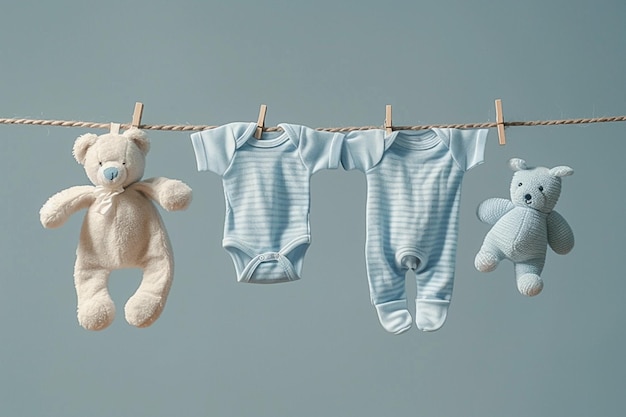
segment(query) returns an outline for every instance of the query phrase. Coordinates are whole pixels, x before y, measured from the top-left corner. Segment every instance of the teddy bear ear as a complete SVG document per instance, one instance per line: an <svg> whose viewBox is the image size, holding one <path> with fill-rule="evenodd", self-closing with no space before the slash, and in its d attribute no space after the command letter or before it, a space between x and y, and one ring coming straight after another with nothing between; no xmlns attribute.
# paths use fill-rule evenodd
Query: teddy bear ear
<svg viewBox="0 0 626 417"><path fill-rule="evenodd" d="M559 177L569 176L574 174L574 170L571 168L567 166L559 166L553 168L549 170L549 173L554 176Z"/></svg>
<svg viewBox="0 0 626 417"><path fill-rule="evenodd" d="M525 160L518 158L513 158L509 160L509 165L513 171L516 171L525 170L528 168Z"/></svg>
<svg viewBox="0 0 626 417"><path fill-rule="evenodd" d="M145 132L137 128L130 128L123 133L123 136L132 141L139 148L141 152L145 155L147 154L150 148L150 143L148 138Z"/></svg>
<svg viewBox="0 0 626 417"><path fill-rule="evenodd" d="M74 144L73 149L73 155L79 164L83 165L85 161L86 154L89 148L97 141L98 137L97 135L91 133L87 133L77 138Z"/></svg>

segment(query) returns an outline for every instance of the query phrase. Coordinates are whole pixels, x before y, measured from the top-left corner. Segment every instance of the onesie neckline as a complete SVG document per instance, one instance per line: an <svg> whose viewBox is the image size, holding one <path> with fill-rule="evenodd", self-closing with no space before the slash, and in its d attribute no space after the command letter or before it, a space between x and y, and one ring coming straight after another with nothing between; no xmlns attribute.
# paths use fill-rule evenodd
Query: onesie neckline
<svg viewBox="0 0 626 417"><path fill-rule="evenodd" d="M260 140L252 136L245 142L253 147L266 148L274 147L278 146L288 140L289 136L288 136L287 132L263 132ZM271 137L277 134L276 133L280 134L276 137ZM265 139L263 138L268 136L271 138Z"/></svg>
<svg viewBox="0 0 626 417"><path fill-rule="evenodd" d="M439 135L431 129L424 131L401 131L396 137L394 141L395 144L406 149L417 150L426 150L434 147L441 142Z"/></svg>

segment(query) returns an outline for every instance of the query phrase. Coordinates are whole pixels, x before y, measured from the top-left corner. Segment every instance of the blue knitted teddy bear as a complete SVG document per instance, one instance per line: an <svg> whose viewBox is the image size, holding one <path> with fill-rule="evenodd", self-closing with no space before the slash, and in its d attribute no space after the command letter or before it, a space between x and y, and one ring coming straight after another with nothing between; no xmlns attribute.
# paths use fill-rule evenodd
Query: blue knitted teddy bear
<svg viewBox="0 0 626 417"><path fill-rule="evenodd" d="M494 270L502 259L509 259L514 263L517 286L521 294L532 296L539 294L544 286L540 276L543 269L548 245L558 254L567 254L574 246L574 234L567 222L560 214L553 210L561 193L561 177L572 175L573 171L570 167L560 166L553 168L540 167L532 168L527 166L525 160L514 158L509 161L510 167L515 171L510 188L511 201L501 198L491 198L482 202L477 209L478 218L483 222L493 226L486 236L480 250L475 257L475 268L482 272L489 272Z"/></svg>

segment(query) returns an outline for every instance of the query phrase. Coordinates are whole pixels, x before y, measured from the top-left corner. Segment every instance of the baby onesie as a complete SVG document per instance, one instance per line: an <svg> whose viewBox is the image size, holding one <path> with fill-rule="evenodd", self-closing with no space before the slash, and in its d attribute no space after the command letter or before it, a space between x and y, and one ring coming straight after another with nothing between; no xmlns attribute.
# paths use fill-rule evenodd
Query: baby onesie
<svg viewBox="0 0 626 417"><path fill-rule="evenodd" d="M222 177L226 207L223 246L233 259L238 281L257 283L274 283L300 279L304 255L310 243L309 209L310 205L310 176L320 170L338 168L343 140L343 134L317 131L300 125L280 124L284 132L264 132L259 141L253 137L256 127L256 123L231 123L215 129L192 133L191 139L199 171L212 171Z"/></svg>
<svg viewBox="0 0 626 417"><path fill-rule="evenodd" d="M355 131L346 134L341 163L346 170L357 169L366 173L367 188L366 217L367 221L366 240L366 262L371 301L375 307L381 324L389 333L401 334L412 326L412 318L407 308L405 285L405 275L409 268L415 272L417 287L415 322L418 328L424 331L438 330L445 322L453 288L458 228L458 217L462 177L467 170L483 162L487 130L430 129L423 131L396 131L387 135L384 130Z"/></svg>

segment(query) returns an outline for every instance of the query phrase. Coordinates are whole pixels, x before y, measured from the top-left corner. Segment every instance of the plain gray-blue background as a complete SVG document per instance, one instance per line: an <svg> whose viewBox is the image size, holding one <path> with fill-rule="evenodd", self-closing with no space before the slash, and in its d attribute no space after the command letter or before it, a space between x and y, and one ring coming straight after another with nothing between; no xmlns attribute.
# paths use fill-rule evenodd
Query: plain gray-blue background
<svg viewBox="0 0 626 417"><path fill-rule="evenodd" d="M622 416L626 385L625 364L624 187L625 122L594 125L508 128L508 145L498 146L496 130L490 130L484 164L468 172L464 181L455 290L446 326L433 334L412 330L398 337L384 332L369 301L365 269L365 179L359 172L325 171L313 176L311 218L313 238L300 282L263 286L236 283L232 263L221 245L224 205L220 178L210 173L197 173L188 133L153 132L146 175L184 179L194 190L194 202L186 212L163 213L177 259L175 281L164 314L150 329L136 329L125 323L121 309L140 281L138 270L114 272L109 285L119 313L110 329L89 333L77 324L72 271L82 212L58 230L46 230L39 224L38 209L53 192L89 181L70 153L75 138L89 129L0 125L1 208L0 257L0 416L273 416ZM620 0L436 1L74 1L3 1L0 17L0 117L129 122L135 101L145 103L144 124L215 124L256 120L260 103L268 104L267 124L298 123L314 127L382 125L386 103L394 105L394 124L494 122L494 99L502 98L506 120L539 120L626 115L626 3ZM576 174L566 178L557 208L573 227L578 244L567 257L548 253L543 294L525 299L515 288L512 265L506 261L493 273L476 272L472 261L488 228L474 217L477 203L492 196L508 197L509 157L522 157L532 165L570 165ZM415 284L408 279L409 298L414 296Z"/></svg>

